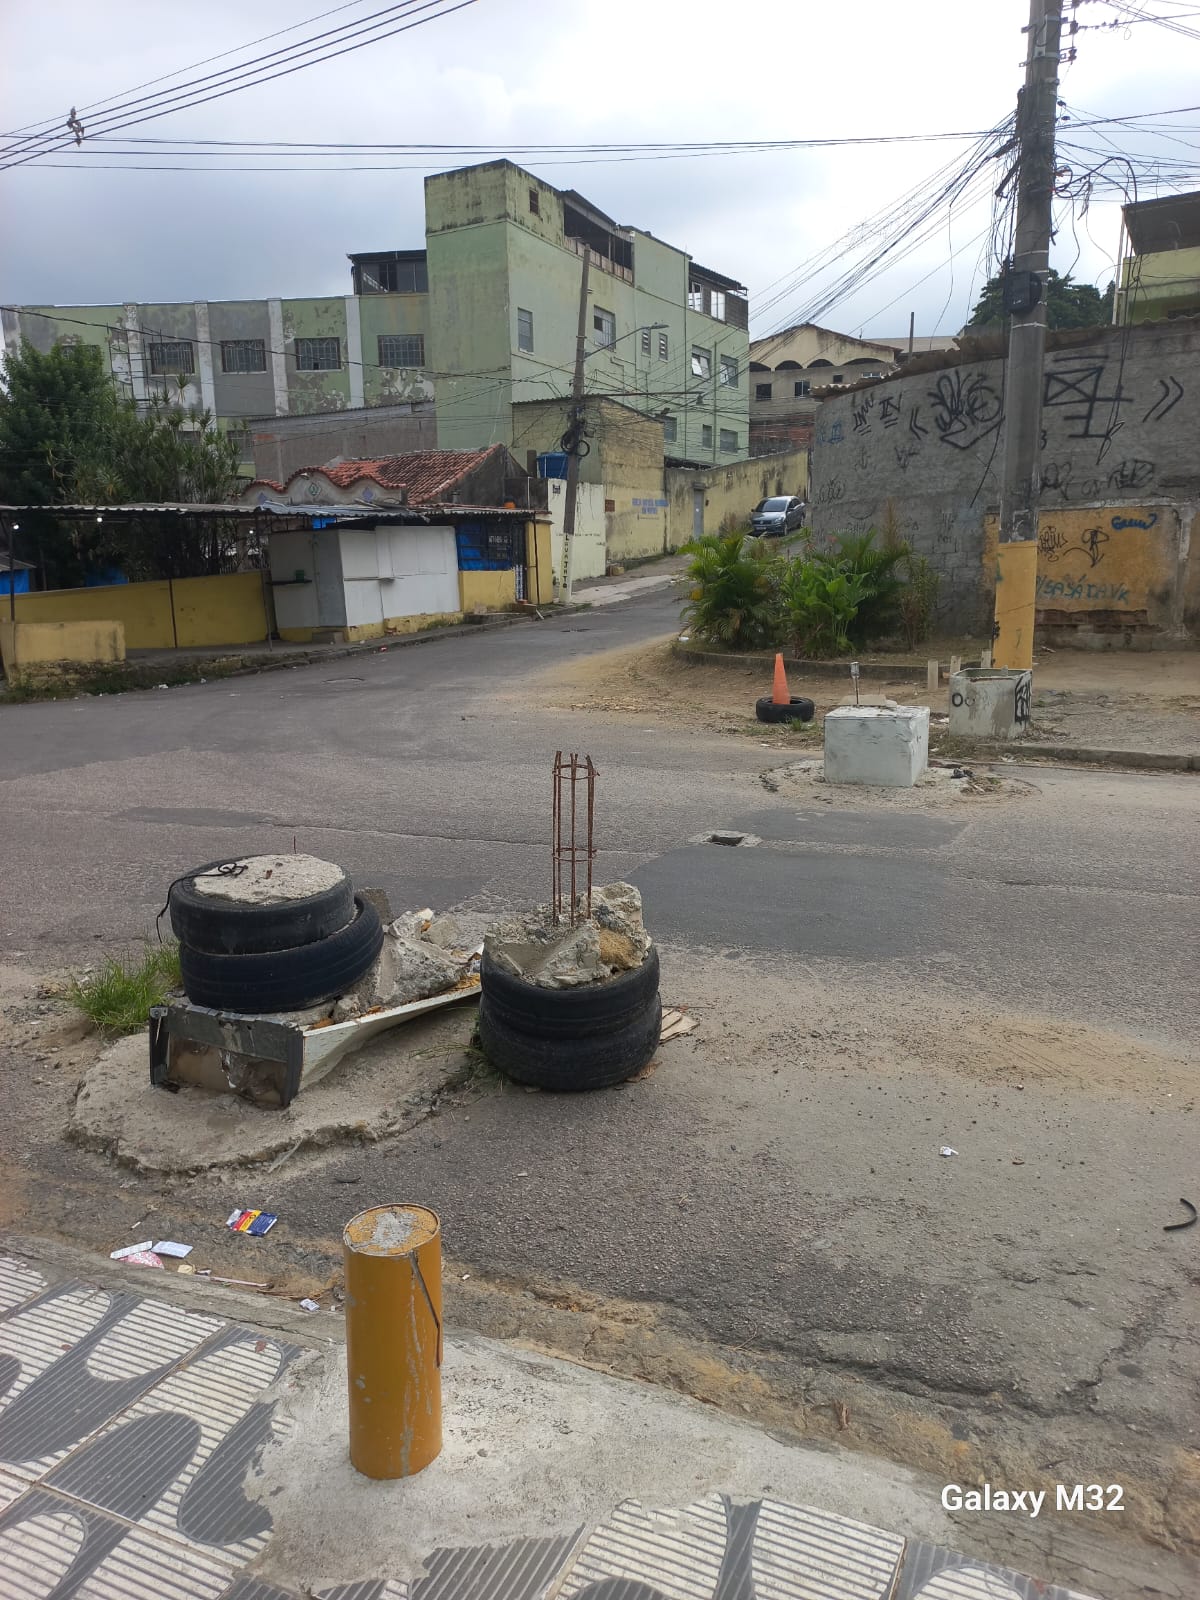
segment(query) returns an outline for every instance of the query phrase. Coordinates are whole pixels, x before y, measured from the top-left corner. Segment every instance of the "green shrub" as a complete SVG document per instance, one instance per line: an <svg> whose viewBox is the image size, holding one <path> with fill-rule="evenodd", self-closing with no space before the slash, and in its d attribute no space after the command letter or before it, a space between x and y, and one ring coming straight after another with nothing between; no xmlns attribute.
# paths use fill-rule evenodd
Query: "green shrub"
<svg viewBox="0 0 1200 1600"><path fill-rule="evenodd" d="M799 559L788 563L779 586L782 635L796 654L810 658L843 654L849 647L849 631L867 592L866 580L858 575L841 571L824 563Z"/></svg>
<svg viewBox="0 0 1200 1600"><path fill-rule="evenodd" d="M900 597L905 585L901 570L909 554L907 544L875 545L876 533L874 529L860 535L840 535L835 549L813 553L812 560L860 581L862 590L849 638L851 644L860 645L873 638L886 635L896 624L900 616Z"/></svg>
<svg viewBox="0 0 1200 1600"><path fill-rule="evenodd" d="M899 613L908 649L914 649L929 637L940 591L940 577L926 557L913 555L910 550L905 559L905 582L899 598Z"/></svg>
<svg viewBox="0 0 1200 1600"><path fill-rule="evenodd" d="M737 532L723 535L705 535L682 548L693 557L686 572L692 586L684 618L692 631L707 640L730 649L753 649L774 642L778 611L778 562L761 540L748 538Z"/></svg>

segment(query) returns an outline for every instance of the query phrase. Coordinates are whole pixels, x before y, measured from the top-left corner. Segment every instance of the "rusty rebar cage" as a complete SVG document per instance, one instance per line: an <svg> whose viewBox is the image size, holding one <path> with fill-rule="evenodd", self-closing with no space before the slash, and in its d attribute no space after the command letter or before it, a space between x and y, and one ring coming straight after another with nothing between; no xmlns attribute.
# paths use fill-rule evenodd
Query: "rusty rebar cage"
<svg viewBox="0 0 1200 1600"><path fill-rule="evenodd" d="M579 757L575 752L566 757L559 750L555 756L553 770L552 835L552 918L555 925L561 924L564 916L564 897L568 894L566 912L569 925L574 926L580 918L581 874L586 876L586 917L590 917L593 884L595 780L598 774L590 756ZM579 791L580 783L584 786L582 820ZM581 819L587 829L581 842L579 835Z"/></svg>

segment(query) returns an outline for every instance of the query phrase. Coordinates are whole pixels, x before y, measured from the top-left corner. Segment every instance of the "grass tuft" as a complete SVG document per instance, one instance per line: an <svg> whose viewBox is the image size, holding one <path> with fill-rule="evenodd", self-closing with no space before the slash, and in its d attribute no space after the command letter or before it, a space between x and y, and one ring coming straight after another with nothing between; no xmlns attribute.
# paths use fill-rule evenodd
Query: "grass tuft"
<svg viewBox="0 0 1200 1600"><path fill-rule="evenodd" d="M97 974L83 979L72 979L66 996L104 1032L114 1034L133 1033L147 1026L149 1007L163 1003L169 990L179 987L181 983L178 946L172 943L159 946L146 945L140 959L126 961L110 957Z"/></svg>

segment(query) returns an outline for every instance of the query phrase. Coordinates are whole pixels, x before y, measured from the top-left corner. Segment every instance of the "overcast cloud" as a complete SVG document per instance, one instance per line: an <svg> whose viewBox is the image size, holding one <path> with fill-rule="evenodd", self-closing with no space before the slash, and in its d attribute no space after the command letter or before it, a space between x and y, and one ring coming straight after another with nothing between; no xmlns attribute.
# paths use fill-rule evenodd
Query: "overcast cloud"
<svg viewBox="0 0 1200 1600"><path fill-rule="evenodd" d="M543 0L481 0L467 9L325 65L129 130L151 137L497 143L785 138L986 129L1011 111L1021 77L1027 0L870 0L817 6L793 0L695 0L686 8L651 0L606 0L605 5ZM441 160L419 170L372 172L158 172L101 170L102 157L62 155L69 171L38 162L0 174L0 298L7 303L92 303L321 295L349 291L347 252L423 244L422 173L468 162ZM578 165L519 158L554 185L578 188L606 212L685 248L705 265L742 279L754 297L967 147L933 144ZM151 0L9 0L0 78L7 128L66 114L323 10L320 0L208 0L202 7ZM914 310L919 333L957 331L982 283L986 203L955 215L937 238L821 318L851 332L899 334ZM1194 102L1200 44L1148 26L1079 35L1079 60L1063 73L1062 97L1098 116L1141 112ZM1077 240L1068 221L1055 251L1056 266L1105 287L1118 241L1118 206L1095 202ZM757 333L791 320L821 285L806 282L754 325ZM378 0L302 30L313 33L378 9ZM1093 22L1115 14L1100 2L1082 9Z"/></svg>

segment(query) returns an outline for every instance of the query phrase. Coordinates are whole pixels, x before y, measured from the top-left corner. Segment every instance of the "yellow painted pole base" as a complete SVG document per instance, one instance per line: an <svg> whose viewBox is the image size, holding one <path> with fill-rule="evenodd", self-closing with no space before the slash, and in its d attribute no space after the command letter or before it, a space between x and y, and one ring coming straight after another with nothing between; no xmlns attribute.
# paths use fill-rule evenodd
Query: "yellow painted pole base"
<svg viewBox="0 0 1200 1600"><path fill-rule="evenodd" d="M442 1448L441 1396L442 1312L440 1220L433 1211L417 1205L390 1205L362 1212L346 1225L343 1235L345 1274L350 1460L359 1472L376 1480L413 1476L435 1459Z"/></svg>
<svg viewBox="0 0 1200 1600"><path fill-rule="evenodd" d="M997 668L1030 669L1033 663L1033 653L1038 545L1035 540L998 544L996 551L995 611L996 631L993 649L993 663Z"/></svg>

